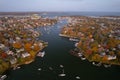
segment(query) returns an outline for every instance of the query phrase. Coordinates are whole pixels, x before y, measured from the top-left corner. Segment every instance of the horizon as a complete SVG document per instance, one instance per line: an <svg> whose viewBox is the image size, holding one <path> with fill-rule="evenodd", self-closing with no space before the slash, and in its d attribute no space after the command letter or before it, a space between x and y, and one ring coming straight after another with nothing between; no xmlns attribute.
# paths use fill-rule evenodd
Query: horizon
<svg viewBox="0 0 120 80"><path fill-rule="evenodd" d="M0 11L0 13L24 13L28 12L33 13L31 12L35 13L33 12L44 13L68 13L71 12L69 13L73 12L77 13L84 12L92 12L105 13L120 13L120 11L113 12L111 11Z"/></svg>
<svg viewBox="0 0 120 80"><path fill-rule="evenodd" d="M91 0L93 1L87 0L49 0L51 1L46 0L42 1L43 0L37 0L33 1L27 0L19 0L21 1L13 0L10 1L6 0L0 0L0 12L120 12L120 4L119 6L120 0Z"/></svg>

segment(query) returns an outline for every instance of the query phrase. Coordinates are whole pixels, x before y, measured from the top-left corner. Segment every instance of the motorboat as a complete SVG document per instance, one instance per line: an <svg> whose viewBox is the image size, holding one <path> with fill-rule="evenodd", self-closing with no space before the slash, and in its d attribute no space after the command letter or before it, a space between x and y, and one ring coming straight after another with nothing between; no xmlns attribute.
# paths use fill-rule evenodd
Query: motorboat
<svg viewBox="0 0 120 80"><path fill-rule="evenodd" d="M104 64L105 69L106 68L111 67L111 65L109 64Z"/></svg>
<svg viewBox="0 0 120 80"><path fill-rule="evenodd" d="M81 60L85 60L87 59L83 56L81 56Z"/></svg>
<svg viewBox="0 0 120 80"><path fill-rule="evenodd" d="M65 66L61 65L59 66L62 68Z"/></svg>
<svg viewBox="0 0 120 80"><path fill-rule="evenodd" d="M73 38L69 38L70 41L75 41L76 42L80 40Z"/></svg>
<svg viewBox="0 0 120 80"><path fill-rule="evenodd" d="M49 70L53 70L53 68L51 67L49 67Z"/></svg>
<svg viewBox="0 0 120 80"><path fill-rule="evenodd" d="M78 76L76 76L76 79L80 79L80 77Z"/></svg>
<svg viewBox="0 0 120 80"><path fill-rule="evenodd" d="M14 67L13 70L20 69L22 67L18 66L16 67Z"/></svg>
<svg viewBox="0 0 120 80"><path fill-rule="evenodd" d="M1 75L0 78L0 80L3 80L8 77L5 75Z"/></svg>
<svg viewBox="0 0 120 80"><path fill-rule="evenodd" d="M63 77L67 75L63 73L61 74L57 75Z"/></svg>
<svg viewBox="0 0 120 80"><path fill-rule="evenodd" d="M44 57L45 53L45 51L41 52L40 51L37 55L37 56L42 57Z"/></svg>
<svg viewBox="0 0 120 80"><path fill-rule="evenodd" d="M38 71L41 71L43 69L39 68L38 67Z"/></svg>
<svg viewBox="0 0 120 80"><path fill-rule="evenodd" d="M95 66L101 66L103 64L101 62L97 63L99 62L93 62L91 63Z"/></svg>
<svg viewBox="0 0 120 80"><path fill-rule="evenodd" d="M64 73L64 70L63 68L63 72L57 76L63 77L67 75Z"/></svg>
<svg viewBox="0 0 120 80"><path fill-rule="evenodd" d="M82 53L78 53L78 56L81 57L84 55Z"/></svg>

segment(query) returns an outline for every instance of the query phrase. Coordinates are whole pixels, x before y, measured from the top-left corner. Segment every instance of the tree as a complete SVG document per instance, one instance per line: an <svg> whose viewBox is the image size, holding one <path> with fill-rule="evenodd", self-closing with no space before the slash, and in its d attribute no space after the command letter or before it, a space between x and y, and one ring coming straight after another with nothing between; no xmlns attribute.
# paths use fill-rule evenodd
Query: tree
<svg viewBox="0 0 120 80"><path fill-rule="evenodd" d="M32 50L36 51L39 51L40 50L40 46L36 44L35 46L34 44L34 49Z"/></svg>
<svg viewBox="0 0 120 80"><path fill-rule="evenodd" d="M105 55L104 57L103 55L102 61L104 62L108 61L108 57Z"/></svg>
<svg viewBox="0 0 120 80"><path fill-rule="evenodd" d="M13 47L18 49L22 47L22 44L19 42L15 42L17 43L13 43Z"/></svg>
<svg viewBox="0 0 120 80"><path fill-rule="evenodd" d="M88 55L91 55L93 53L92 50L89 49L88 51L87 49L85 53Z"/></svg>
<svg viewBox="0 0 120 80"><path fill-rule="evenodd" d="M29 52L29 51L33 49L31 49L32 44L30 43L26 43L24 46L25 50Z"/></svg>
<svg viewBox="0 0 120 80"><path fill-rule="evenodd" d="M98 52L98 47L96 45L94 48L93 46L91 50L94 52Z"/></svg>
<svg viewBox="0 0 120 80"><path fill-rule="evenodd" d="M92 56L92 60L95 61L100 61L101 58L100 55L96 54Z"/></svg>

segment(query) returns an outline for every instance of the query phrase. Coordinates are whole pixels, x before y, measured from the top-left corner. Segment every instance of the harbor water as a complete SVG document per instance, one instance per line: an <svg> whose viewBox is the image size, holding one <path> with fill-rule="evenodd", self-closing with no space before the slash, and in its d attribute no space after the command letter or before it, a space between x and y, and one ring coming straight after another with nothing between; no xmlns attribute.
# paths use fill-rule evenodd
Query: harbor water
<svg viewBox="0 0 120 80"><path fill-rule="evenodd" d="M11 69L8 71L7 72L7 78L4 80L79 80L77 79L84 80L120 80L120 66L112 66L108 68L106 68L103 66L98 67L93 65L89 62L86 60L82 61L81 59L74 56L70 55L70 50L75 48L74 44L76 43L68 40L70 39L62 37L59 36L60 31L63 26L63 25L67 24L67 21L65 20L61 21L63 22L58 22L58 23L52 26L42 27L36 29L36 30L41 32L42 34L38 39L48 42L48 46L44 49L42 50L45 51L45 55L43 58L39 57L36 57L35 61L27 65L22 65L20 69L16 69L16 70ZM64 71L65 76L59 76L59 74L63 73L63 69Z"/></svg>

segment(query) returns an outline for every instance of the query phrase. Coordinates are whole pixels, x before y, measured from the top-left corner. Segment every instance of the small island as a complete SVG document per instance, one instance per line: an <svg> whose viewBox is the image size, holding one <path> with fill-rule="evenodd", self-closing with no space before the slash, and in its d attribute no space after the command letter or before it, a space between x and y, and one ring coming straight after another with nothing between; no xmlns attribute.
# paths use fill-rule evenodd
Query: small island
<svg viewBox="0 0 120 80"><path fill-rule="evenodd" d="M88 61L93 62L101 63L111 65L120 65L120 17L108 16L95 17L93 16L89 17L83 16L74 16L66 17L68 16L64 16L60 18L62 19L63 18L68 20L68 24L63 27L60 34L59 34L60 36L69 38L69 40L76 41L76 45L75 43L76 49L73 51L71 51L71 54L78 57L84 56L84 60L86 58Z"/></svg>
<svg viewBox="0 0 120 80"><path fill-rule="evenodd" d="M56 19L42 18L43 17L36 15L38 14L32 14L34 15L22 16L0 16L0 74L4 73L7 70L11 68L16 68L16 67L24 64L28 64L34 61L35 57L36 57L37 53L47 46L48 43L41 40L37 39L41 34L40 32L35 30L38 27L43 27L53 25L58 21Z"/></svg>

